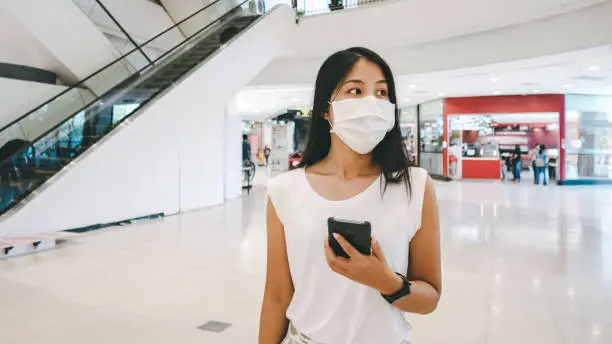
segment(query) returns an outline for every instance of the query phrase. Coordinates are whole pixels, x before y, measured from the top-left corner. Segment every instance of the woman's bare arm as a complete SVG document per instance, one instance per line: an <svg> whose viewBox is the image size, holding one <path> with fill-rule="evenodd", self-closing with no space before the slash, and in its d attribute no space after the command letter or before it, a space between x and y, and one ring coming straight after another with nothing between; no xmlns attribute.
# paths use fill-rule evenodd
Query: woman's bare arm
<svg viewBox="0 0 612 344"><path fill-rule="evenodd" d="M277 344L281 343L287 331L288 323L285 314L293 295L294 289L290 273L285 240L284 229L279 219L273 204L268 199L267 212L267 268L265 289L261 314L259 336L259 344Z"/></svg>
<svg viewBox="0 0 612 344"><path fill-rule="evenodd" d="M432 182L428 177L426 185L423 204L421 227L415 235L410 244L409 265L408 278L411 282L411 294L396 301L393 305L403 311L412 313L427 314L433 312L436 308L441 295L442 286L441 267L440 236L439 222L436 197ZM398 286L395 290L398 290L401 286L401 279Z"/></svg>

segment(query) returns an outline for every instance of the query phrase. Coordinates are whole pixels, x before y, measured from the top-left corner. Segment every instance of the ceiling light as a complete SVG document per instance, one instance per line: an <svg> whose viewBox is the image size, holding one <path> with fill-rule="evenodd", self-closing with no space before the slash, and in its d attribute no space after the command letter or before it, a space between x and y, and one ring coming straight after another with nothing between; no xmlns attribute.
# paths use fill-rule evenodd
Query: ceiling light
<svg viewBox="0 0 612 344"><path fill-rule="evenodd" d="M570 88L574 86L570 84L566 84L562 87L566 88Z"/></svg>
<svg viewBox="0 0 612 344"><path fill-rule="evenodd" d="M495 91L494 92L495 95L500 95L501 93L502 92L497 90Z"/></svg>
<svg viewBox="0 0 612 344"><path fill-rule="evenodd" d="M491 76L493 77L490 77L490 81L494 82L499 81L499 78L495 76Z"/></svg>
<svg viewBox="0 0 612 344"><path fill-rule="evenodd" d="M416 88L416 85L412 84L411 83L408 87L412 89Z"/></svg>
<svg viewBox="0 0 612 344"><path fill-rule="evenodd" d="M590 66L589 69L589 70L593 71L597 71L600 70L600 67L596 65L592 65L594 66Z"/></svg>
<svg viewBox="0 0 612 344"><path fill-rule="evenodd" d="M405 102L409 102L412 100L409 98L405 98L404 100Z"/></svg>
<svg viewBox="0 0 612 344"><path fill-rule="evenodd" d="M438 96L442 97L446 95L445 93L441 92L437 94L439 95Z"/></svg>
<svg viewBox="0 0 612 344"><path fill-rule="evenodd" d="M535 90L533 90L532 93L538 93L541 91L537 89Z"/></svg>

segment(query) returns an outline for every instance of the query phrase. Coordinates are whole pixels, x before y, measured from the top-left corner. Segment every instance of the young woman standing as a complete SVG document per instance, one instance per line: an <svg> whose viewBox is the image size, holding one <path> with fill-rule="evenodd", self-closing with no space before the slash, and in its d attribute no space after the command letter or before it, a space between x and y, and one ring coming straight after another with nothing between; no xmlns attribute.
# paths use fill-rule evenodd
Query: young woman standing
<svg viewBox="0 0 612 344"><path fill-rule="evenodd" d="M333 54L323 64L318 74L308 141L301 168L282 174L270 181L268 186L269 198L267 213L268 256L266 285L262 309L259 339L259 344L397 344L410 342L411 326L403 317L403 312L426 314L435 310L441 294L440 236L436 201L431 180L424 170L411 166L401 137L394 80L391 70L380 56L364 48L353 48ZM336 239L351 258L347 259L335 255L328 240L327 223L329 217L353 221L369 221L372 229L371 255L361 254L339 235Z"/></svg>

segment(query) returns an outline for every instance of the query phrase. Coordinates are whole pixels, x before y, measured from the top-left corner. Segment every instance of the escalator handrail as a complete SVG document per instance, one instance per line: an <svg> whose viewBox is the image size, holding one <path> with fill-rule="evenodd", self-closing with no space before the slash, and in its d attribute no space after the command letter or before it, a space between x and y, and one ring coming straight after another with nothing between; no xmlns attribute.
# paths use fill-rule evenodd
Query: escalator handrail
<svg viewBox="0 0 612 344"><path fill-rule="evenodd" d="M80 112L90 107L111 92L121 83L139 74L147 68L176 50L186 42L190 41L191 39L218 22L227 14L241 7L250 0L243 0L243 1L223 14L213 21L209 23L163 54L153 61L153 63L147 65L136 71L131 75L125 78L125 80L118 82L118 84L111 88L103 94L94 99L72 114L32 140L25 146L11 154L8 158L0 162L0 166L7 162L14 156L22 153L41 139L45 137L52 132L56 130ZM130 116L127 116L117 123L118 125ZM140 108L149 100L147 100L138 108ZM222 0L217 0L214 2L218 2Z"/></svg>
<svg viewBox="0 0 612 344"><path fill-rule="evenodd" d="M223 0L215 0L182 20L141 44L119 57L83 79L62 91L43 103L42 103L18 118L10 122L0 129L0 134L8 128L37 111L67 93L81 86L94 77L138 50L140 50L145 46L168 32L175 29L188 20L194 17L203 11ZM167 52L173 51L177 47L193 37L193 35L186 38ZM159 60L159 58L147 64L144 68L146 68L152 65ZM231 11L241 6L249 0L246 0L238 6L234 7ZM168 53L164 53L161 57L165 57ZM99 97L94 100L100 99L100 95ZM217 21L212 22L216 23Z"/></svg>

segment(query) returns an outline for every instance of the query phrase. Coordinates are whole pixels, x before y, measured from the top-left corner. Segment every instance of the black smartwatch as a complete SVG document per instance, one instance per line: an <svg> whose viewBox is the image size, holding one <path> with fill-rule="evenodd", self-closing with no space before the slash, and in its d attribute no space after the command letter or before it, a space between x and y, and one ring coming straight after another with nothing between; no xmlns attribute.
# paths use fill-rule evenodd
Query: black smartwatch
<svg viewBox="0 0 612 344"><path fill-rule="evenodd" d="M404 297L409 295L411 292L411 284L405 276L401 274L396 272L396 273L402 280L403 284L400 290L390 295L386 295L381 293L382 297L389 303L392 304L398 300Z"/></svg>

